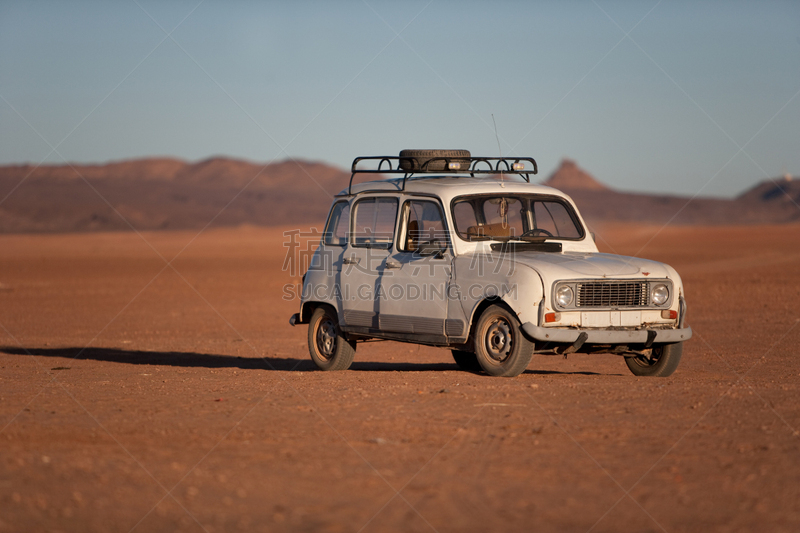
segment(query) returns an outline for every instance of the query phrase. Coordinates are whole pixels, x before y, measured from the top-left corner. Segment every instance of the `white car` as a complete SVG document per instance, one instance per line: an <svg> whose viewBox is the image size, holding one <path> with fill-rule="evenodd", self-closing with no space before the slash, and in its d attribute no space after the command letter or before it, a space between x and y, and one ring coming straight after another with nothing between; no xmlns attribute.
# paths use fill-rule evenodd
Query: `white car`
<svg viewBox="0 0 800 533"><path fill-rule="evenodd" d="M685 323L686 306L681 278L671 266L651 260L600 253L573 201L559 190L530 183L530 175L538 172L534 159L473 157L466 150L403 150L398 157L359 157L353 161L350 186L334 197L321 242L304 277L300 311L291 317L290 324L308 324L309 355L322 370L344 370L352 363L358 342L373 338L448 347L459 367L496 376L515 376L527 369L533 354L606 353L621 355L636 376L670 376L678 366L684 343L693 333ZM381 180L353 184L353 177L363 174L382 174Z"/></svg>

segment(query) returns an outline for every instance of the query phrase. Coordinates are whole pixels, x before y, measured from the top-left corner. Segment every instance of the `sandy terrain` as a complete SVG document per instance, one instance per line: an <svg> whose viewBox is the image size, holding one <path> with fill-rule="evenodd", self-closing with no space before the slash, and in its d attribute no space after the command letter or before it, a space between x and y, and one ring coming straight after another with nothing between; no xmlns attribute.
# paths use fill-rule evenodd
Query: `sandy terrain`
<svg viewBox="0 0 800 533"><path fill-rule="evenodd" d="M603 249L672 263L684 277L694 333L678 371L668 379L634 378L619 357L572 355L567 358L536 356L525 374L509 380L458 371L447 350L386 342L361 344L352 370L328 374L313 370L305 345L306 328L287 325L297 303L282 301L284 251L281 231L249 228L188 232L21 236L0 237L0 531L580 531L800 531L800 359L800 226L724 228L596 228Z"/></svg>

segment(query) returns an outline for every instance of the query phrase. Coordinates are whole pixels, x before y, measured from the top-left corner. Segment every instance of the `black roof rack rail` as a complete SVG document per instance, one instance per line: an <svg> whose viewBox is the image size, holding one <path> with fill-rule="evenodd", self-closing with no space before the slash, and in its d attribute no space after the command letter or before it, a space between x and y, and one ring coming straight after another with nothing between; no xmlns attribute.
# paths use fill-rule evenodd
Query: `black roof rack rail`
<svg viewBox="0 0 800 533"><path fill-rule="evenodd" d="M530 157L436 157L423 160L421 165L415 157L383 156L362 156L354 159L351 168L351 175L348 190L348 195L352 195L352 185L353 177L357 174L404 174L401 191L405 191L406 180L416 174L461 174L472 177L483 174L512 174L521 176L530 184L530 174L538 174L538 167L536 161ZM377 168L358 168L358 164L365 161L378 161ZM421 170L415 171L410 171L400 168L402 163ZM460 168L466 159L470 162L465 169ZM388 168L382 168L385 162ZM481 168L484 164L489 168Z"/></svg>

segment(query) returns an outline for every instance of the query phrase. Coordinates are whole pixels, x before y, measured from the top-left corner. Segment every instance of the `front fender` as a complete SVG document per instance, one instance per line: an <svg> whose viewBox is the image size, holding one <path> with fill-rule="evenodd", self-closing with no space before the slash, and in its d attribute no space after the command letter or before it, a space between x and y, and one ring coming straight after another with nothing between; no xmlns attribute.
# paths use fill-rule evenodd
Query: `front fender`
<svg viewBox="0 0 800 533"><path fill-rule="evenodd" d="M544 291L542 279L534 269L514 261L512 256L505 255L501 256L494 254L476 254L457 257L454 263L454 275L459 288L460 301L464 314L472 325L477 317L475 315L481 303L489 299L498 299L505 303L517 316L521 323L532 322L538 324L539 304L543 297Z"/></svg>

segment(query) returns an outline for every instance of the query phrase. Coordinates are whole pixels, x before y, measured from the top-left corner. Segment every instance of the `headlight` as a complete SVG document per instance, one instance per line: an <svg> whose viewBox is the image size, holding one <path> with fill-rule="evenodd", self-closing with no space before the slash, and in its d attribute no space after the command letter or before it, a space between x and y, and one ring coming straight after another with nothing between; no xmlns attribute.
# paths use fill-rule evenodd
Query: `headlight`
<svg viewBox="0 0 800 533"><path fill-rule="evenodd" d="M568 307L572 303L574 295L572 288L565 285L558 288L556 292L556 302L559 306L564 307Z"/></svg>
<svg viewBox="0 0 800 533"><path fill-rule="evenodd" d="M669 299L669 290L667 286L663 284L657 284L652 289L652 299L654 304L658 305L662 305L666 303Z"/></svg>

